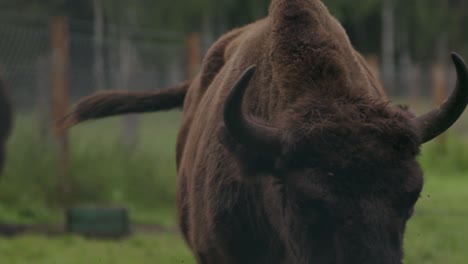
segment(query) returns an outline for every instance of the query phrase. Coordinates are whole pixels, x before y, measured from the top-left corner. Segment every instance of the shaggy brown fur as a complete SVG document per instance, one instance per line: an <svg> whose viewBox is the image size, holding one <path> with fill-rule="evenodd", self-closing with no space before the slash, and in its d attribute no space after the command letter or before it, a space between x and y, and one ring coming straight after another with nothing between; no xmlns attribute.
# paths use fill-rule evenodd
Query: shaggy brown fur
<svg viewBox="0 0 468 264"><path fill-rule="evenodd" d="M180 227L198 262L203 264L226 263L275 263L279 264L302 263L375 263L392 264L401 263L403 234L406 222L409 218L422 187L422 175L416 161L420 139L410 123L412 115L404 109L390 105L381 87L362 58L352 47L342 27L329 13L321 1L315 0L272 0L269 17L229 33L214 45L203 64L201 76L215 76L210 85L196 80L189 89L184 105L184 118L178 141L178 210ZM277 128L282 134L282 150L280 154L270 153L236 142L223 125L223 108L226 97L243 71L253 64L257 65L257 71L250 84L243 101L244 112L255 119ZM223 60L213 58L223 50Z"/></svg>
<svg viewBox="0 0 468 264"><path fill-rule="evenodd" d="M403 254L402 245L405 227L421 191L423 182L422 174L416 161L422 139L414 124L414 117L406 108L391 105L363 59L352 46L343 28L320 0L272 0L269 16L252 24L234 30L220 38L207 53L201 71L191 83L186 93L184 104L184 115L177 142L177 162L178 178L177 203L180 228L199 264L301 264L312 263L347 264L401 264ZM244 142L233 124L224 119L231 93L245 69L255 69L250 65L256 65L256 71L241 102L243 113L248 117L244 123L263 123L256 126L279 134L278 152L267 151L254 143L262 140ZM462 100L457 107L445 107L456 114L467 105ZM457 118L454 114L451 121L442 122L444 130ZM466 87L458 91L466 93Z"/></svg>
<svg viewBox="0 0 468 264"><path fill-rule="evenodd" d="M12 113L11 106L6 93L4 84L2 79L0 76L0 173L3 168L6 155L6 143L11 131L12 121Z"/></svg>
<svg viewBox="0 0 468 264"><path fill-rule="evenodd" d="M132 113L140 113L151 112L170 109L182 106L188 88L191 83L185 82L176 86L156 91L137 92L121 91L108 91L100 92L84 98L77 102L74 108L62 119L58 121L61 127L65 129L87 120Z"/></svg>

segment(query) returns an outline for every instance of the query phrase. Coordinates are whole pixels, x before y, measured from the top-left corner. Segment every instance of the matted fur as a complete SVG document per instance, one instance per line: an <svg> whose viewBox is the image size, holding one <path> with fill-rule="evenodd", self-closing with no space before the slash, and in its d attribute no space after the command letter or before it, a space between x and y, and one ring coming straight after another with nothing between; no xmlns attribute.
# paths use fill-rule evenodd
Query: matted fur
<svg viewBox="0 0 468 264"><path fill-rule="evenodd" d="M410 120L414 116L405 109L390 104L381 86L369 69L361 55L353 48L340 24L329 13L320 0L274 0L271 4L269 17L233 31L220 38L208 52L199 74L192 82L184 103L184 116L178 138L177 149L178 180L177 203L180 228L198 263L209 264L265 263L280 264L300 263L369 264L373 263L392 264L402 263L402 239L406 222L409 218L422 187L422 176L416 161L420 140L414 132ZM226 97L243 71L254 64L258 67L243 98L243 111L250 119L277 128L281 136L281 153L270 153L236 142L223 124L223 108Z"/></svg>
<svg viewBox="0 0 468 264"><path fill-rule="evenodd" d="M134 92L128 91L108 91L98 92L84 98L77 102L73 108L61 119L56 121L62 129L66 129L86 120L103 118L118 115L134 113L144 113L165 110L169 110L178 107L182 107L190 82L184 82L184 83L168 88L156 91L138 91Z"/></svg>
<svg viewBox="0 0 468 264"><path fill-rule="evenodd" d="M373 165L377 170L392 165L405 158L401 154L406 154L408 159L418 155L420 140L414 131L410 121L414 116L409 110L407 106L394 106L389 103L383 103L372 99L360 98L335 98L329 101L305 95L289 109L285 110L275 122L282 133L282 153L280 157L276 157L270 153L256 152L237 143L230 135L224 126L220 130L219 141L236 157L241 168L243 177L257 177L261 174L270 173L285 167L297 167L318 166L327 171L346 170L370 170Z"/></svg>
<svg viewBox="0 0 468 264"><path fill-rule="evenodd" d="M410 122L413 115L403 109L395 107L387 103L378 102L371 99L334 98L333 100L310 98L306 95L290 109L281 114L278 122L283 135L284 155L298 165L305 162L302 166L318 166L332 170L357 170L361 168L368 170L371 165L381 168L387 166L391 166L403 159L410 159L419 153L420 140L415 133Z"/></svg>

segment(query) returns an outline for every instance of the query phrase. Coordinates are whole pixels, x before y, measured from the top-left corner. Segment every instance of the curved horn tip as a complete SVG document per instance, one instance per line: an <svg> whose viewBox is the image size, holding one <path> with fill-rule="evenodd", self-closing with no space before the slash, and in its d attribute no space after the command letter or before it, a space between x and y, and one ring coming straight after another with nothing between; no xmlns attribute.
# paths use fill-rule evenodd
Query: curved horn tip
<svg viewBox="0 0 468 264"><path fill-rule="evenodd" d="M452 52L451 55L453 61L456 65L457 67L460 66L465 66L466 68L466 64L464 60L458 53L454 52Z"/></svg>
<svg viewBox="0 0 468 264"><path fill-rule="evenodd" d="M447 100L440 107L414 119L413 121L417 130L421 137L421 142L424 143L429 141L443 133L448 129L460 118L468 104L468 68L462 57L454 52L451 55L457 71L457 84L455 89Z"/></svg>
<svg viewBox="0 0 468 264"><path fill-rule="evenodd" d="M241 75L234 87L231 91L231 96L233 100L235 98L234 97L238 96L242 97L252 78L256 71L257 66L255 64L250 66L241 74Z"/></svg>
<svg viewBox="0 0 468 264"><path fill-rule="evenodd" d="M244 72L243 76L249 79L255 74L257 67L257 66L258 65L254 64L250 66L244 71Z"/></svg>

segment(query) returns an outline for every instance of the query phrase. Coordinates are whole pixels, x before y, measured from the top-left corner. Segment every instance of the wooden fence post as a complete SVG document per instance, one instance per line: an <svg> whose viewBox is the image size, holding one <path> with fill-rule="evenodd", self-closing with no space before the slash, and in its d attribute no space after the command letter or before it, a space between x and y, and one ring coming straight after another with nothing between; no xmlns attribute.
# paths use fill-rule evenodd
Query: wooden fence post
<svg viewBox="0 0 468 264"><path fill-rule="evenodd" d="M67 110L68 104L69 81L70 67L69 62L70 58L68 30L68 22L66 16L59 16L52 18L50 25L51 38L52 56L52 102L53 120L59 120ZM69 143L67 131L62 129L55 124L53 129L57 144L58 166L58 179L61 197L63 206L68 206L70 202L71 191L71 181L69 173Z"/></svg>
<svg viewBox="0 0 468 264"><path fill-rule="evenodd" d="M201 57L201 39L199 34L197 33L193 33L189 35L188 36L186 40L187 50L187 69L189 77L189 78L193 78L198 72L201 65L202 58Z"/></svg>
<svg viewBox="0 0 468 264"><path fill-rule="evenodd" d="M366 60L374 77L378 81L383 84L383 82L381 78L382 77L381 73L379 57L376 55L370 55L366 57Z"/></svg>

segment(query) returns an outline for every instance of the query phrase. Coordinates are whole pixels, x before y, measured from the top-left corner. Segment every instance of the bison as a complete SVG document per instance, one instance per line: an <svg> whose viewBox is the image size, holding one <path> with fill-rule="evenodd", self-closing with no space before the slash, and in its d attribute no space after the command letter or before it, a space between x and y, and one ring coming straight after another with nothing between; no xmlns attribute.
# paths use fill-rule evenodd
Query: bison
<svg viewBox="0 0 468 264"><path fill-rule="evenodd" d="M353 48L343 28L320 0L272 0L268 17L225 34L208 51L199 74L190 82L152 94L110 92L82 99L63 122L66 127L88 119L124 113L166 109L183 105L183 119L177 142L177 209L180 228L198 263L208 264L269 263L325 263L394 264L402 262L403 250L402 244L406 223L411 216L423 186L423 176L416 159L420 146L444 132L460 117L468 102L468 69L459 55L452 55L458 75L456 90L441 107L421 116L414 116L407 107L392 105L361 55Z"/></svg>
<svg viewBox="0 0 468 264"><path fill-rule="evenodd" d="M0 173L3 169L5 160L6 152L6 143L11 131L12 123L12 112L10 103L7 95L5 86L1 77L0 80Z"/></svg>

